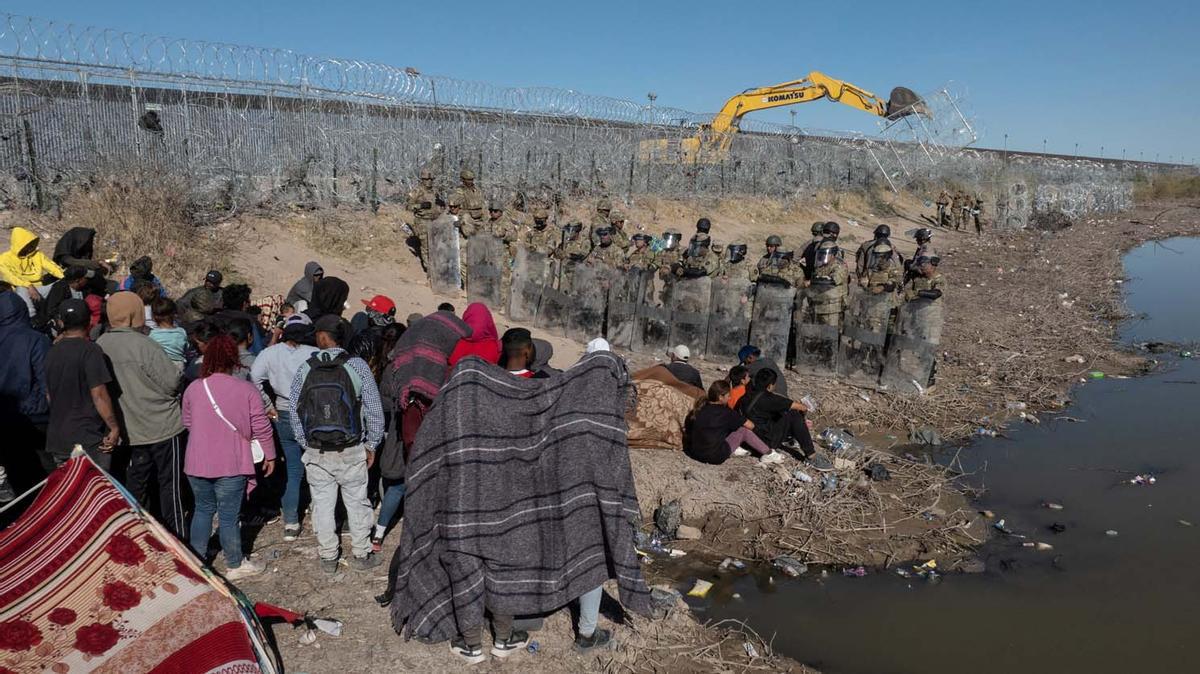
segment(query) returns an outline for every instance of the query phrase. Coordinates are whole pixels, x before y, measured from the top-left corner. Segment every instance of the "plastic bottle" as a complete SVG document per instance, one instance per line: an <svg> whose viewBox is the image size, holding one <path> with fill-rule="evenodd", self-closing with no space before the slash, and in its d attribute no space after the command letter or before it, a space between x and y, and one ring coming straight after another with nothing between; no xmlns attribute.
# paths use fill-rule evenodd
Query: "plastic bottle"
<svg viewBox="0 0 1200 674"><path fill-rule="evenodd" d="M1008 410L1025 410L1027 407L1026 403L1022 402L1008 402L1006 406Z"/></svg>

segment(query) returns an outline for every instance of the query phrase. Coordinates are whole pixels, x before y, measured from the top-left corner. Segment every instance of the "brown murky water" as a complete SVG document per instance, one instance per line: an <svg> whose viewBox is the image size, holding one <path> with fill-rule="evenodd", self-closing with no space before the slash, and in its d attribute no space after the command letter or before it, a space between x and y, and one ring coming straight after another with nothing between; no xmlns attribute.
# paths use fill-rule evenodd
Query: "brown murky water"
<svg viewBox="0 0 1200 674"><path fill-rule="evenodd" d="M775 649L831 673L1200 672L1200 609L1200 395L1200 361L1181 357L1176 349L1159 357L1165 362L1155 374L1137 379L1091 381L1075 390L1075 403L1064 413L1085 421L1076 424L1044 417L1042 425L1017 428L1011 440L985 439L962 453L965 466L989 489L978 507L993 510L1015 532L1054 545L1053 551L1032 551L1006 536L990 542L981 552L988 565L985 574L948 576L933 584L880 570L860 579L832 575L768 583L765 570L728 581L705 604L693 604L711 618L741 618L766 638L773 633ZM1200 239L1178 239L1140 247L1126 257L1128 305L1145 316L1124 327L1125 340L1200 342ZM1128 479L1150 472L1158 479L1153 486L1131 486ZM1063 504L1063 510L1046 509L1044 500ZM1066 527L1060 534L1048 529L1055 522Z"/></svg>

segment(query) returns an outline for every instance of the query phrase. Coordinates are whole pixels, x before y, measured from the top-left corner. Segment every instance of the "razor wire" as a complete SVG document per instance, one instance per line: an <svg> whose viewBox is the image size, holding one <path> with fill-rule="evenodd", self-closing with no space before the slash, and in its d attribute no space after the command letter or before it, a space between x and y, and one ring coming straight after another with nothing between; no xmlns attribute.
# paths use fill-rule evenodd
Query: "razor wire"
<svg viewBox="0 0 1200 674"><path fill-rule="evenodd" d="M714 115L549 87L509 87L423 74L413 68L305 55L294 51L162 37L5 14L0 16L0 166L28 192L68 185L111 167L139 166L186 175L199 195L242 203L292 200L332 202L397 200L412 184L419 167L435 170L444 188L454 183L458 169L471 168L499 199L519 191L549 200L562 196L651 194L672 197L743 195L799 197L818 189L915 189L947 179L981 187L1007 181L1015 171L1034 184L1127 184L1131 165L1012 157L970 148L978 136L964 91L950 85L923 97L929 113L883 121L878 135L831 132L742 118L727 150L688 160L688 146L707 134Z"/></svg>

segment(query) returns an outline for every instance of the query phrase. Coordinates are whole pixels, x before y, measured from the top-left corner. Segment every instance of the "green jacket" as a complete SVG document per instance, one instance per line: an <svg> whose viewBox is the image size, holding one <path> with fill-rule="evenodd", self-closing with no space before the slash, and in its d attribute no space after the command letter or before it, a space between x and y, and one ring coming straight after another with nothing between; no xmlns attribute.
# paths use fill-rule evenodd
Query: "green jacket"
<svg viewBox="0 0 1200 674"><path fill-rule="evenodd" d="M132 328L115 328L99 337L96 341L110 361L119 393L113 397L129 445L146 445L164 441L182 433L180 406L177 395L180 373L161 347L147 336Z"/></svg>

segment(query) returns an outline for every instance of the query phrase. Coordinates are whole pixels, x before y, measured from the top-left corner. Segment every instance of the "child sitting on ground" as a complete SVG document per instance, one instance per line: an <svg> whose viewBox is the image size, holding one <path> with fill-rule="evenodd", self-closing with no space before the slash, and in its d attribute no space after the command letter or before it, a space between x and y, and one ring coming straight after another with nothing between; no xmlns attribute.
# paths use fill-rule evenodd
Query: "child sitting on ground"
<svg viewBox="0 0 1200 674"><path fill-rule="evenodd" d="M151 329L149 334L150 338L162 347L171 361L182 371L185 363L185 352L188 340L186 331L176 325L176 303L169 298L159 297L152 302L151 307L152 318Z"/></svg>
<svg viewBox="0 0 1200 674"><path fill-rule="evenodd" d="M740 447L746 443L759 457L762 464L782 462L783 456L771 450L753 431L754 424L736 411L728 407L731 386L727 380L718 380L711 384L705 398L699 399L685 422L684 452L692 459L709 464L721 464L731 456L748 453Z"/></svg>

